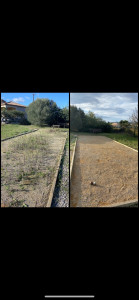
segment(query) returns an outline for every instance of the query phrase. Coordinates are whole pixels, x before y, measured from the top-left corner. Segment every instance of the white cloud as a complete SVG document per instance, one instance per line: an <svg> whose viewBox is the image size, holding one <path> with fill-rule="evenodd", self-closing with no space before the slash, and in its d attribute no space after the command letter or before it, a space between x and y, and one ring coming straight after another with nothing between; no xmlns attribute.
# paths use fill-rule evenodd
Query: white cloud
<svg viewBox="0 0 139 300"><path fill-rule="evenodd" d="M17 98L13 98L11 101L18 103L19 102L25 102L25 99L23 97L19 97Z"/></svg>
<svg viewBox="0 0 139 300"><path fill-rule="evenodd" d="M137 105L138 101L138 94L136 93L71 93L70 96L70 101L71 105L74 105L84 110L85 112L92 111L98 116L102 118L107 121L121 121L119 120L124 119L128 120L134 109Z"/></svg>
<svg viewBox="0 0 139 300"><path fill-rule="evenodd" d="M1 99L6 100L4 101L9 101L7 100L11 101L7 98L7 95L3 94L1 94Z"/></svg>

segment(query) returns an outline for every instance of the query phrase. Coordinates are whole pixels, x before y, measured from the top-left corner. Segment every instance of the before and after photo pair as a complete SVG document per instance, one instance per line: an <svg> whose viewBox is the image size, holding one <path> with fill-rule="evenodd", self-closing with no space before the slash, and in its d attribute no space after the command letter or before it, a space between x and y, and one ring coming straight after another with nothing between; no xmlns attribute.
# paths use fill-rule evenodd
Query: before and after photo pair
<svg viewBox="0 0 139 300"><path fill-rule="evenodd" d="M1 208L28 208L32 207L39 208L75 208L80 207L89 208L124 207L138 208L138 93L46 93L37 92L17 93L8 93L1 93Z"/></svg>

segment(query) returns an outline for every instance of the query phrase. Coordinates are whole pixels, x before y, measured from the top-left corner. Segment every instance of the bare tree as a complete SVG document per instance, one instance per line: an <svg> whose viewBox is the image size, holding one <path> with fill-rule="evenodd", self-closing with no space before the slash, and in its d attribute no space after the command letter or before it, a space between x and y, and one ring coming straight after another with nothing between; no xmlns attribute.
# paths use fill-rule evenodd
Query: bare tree
<svg viewBox="0 0 139 300"><path fill-rule="evenodd" d="M138 105L133 112L130 118L131 123L134 130L134 137L135 135L136 129L138 129Z"/></svg>

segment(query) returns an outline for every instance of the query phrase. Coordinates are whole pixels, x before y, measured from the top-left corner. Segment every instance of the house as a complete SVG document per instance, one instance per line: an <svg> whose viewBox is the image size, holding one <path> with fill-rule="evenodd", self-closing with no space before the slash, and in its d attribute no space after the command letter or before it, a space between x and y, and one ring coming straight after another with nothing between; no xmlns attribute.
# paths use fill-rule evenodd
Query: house
<svg viewBox="0 0 139 300"><path fill-rule="evenodd" d="M1 99L1 106L5 104L7 102L5 100Z"/></svg>
<svg viewBox="0 0 139 300"><path fill-rule="evenodd" d="M110 124L115 128L120 128L120 124L118 122L114 122Z"/></svg>
<svg viewBox="0 0 139 300"><path fill-rule="evenodd" d="M1 99L1 111L6 108L8 110L16 110L22 112L26 113L25 114L26 119L27 117L27 115L25 109L26 111L26 107L25 105L21 105L21 104L10 101L11 102L6 102L5 100Z"/></svg>

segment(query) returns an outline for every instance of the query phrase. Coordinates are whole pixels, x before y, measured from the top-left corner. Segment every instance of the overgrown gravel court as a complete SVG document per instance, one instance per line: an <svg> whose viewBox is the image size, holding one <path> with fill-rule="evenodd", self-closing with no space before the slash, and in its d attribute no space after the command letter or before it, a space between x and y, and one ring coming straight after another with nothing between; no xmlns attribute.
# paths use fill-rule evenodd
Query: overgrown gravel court
<svg viewBox="0 0 139 300"><path fill-rule="evenodd" d="M54 130L51 128L42 128L35 132L30 134L18 137L2 142L1 149L1 206L6 207L46 207L53 180L53 176L54 176L60 154L67 135L67 132L60 130Z"/></svg>

